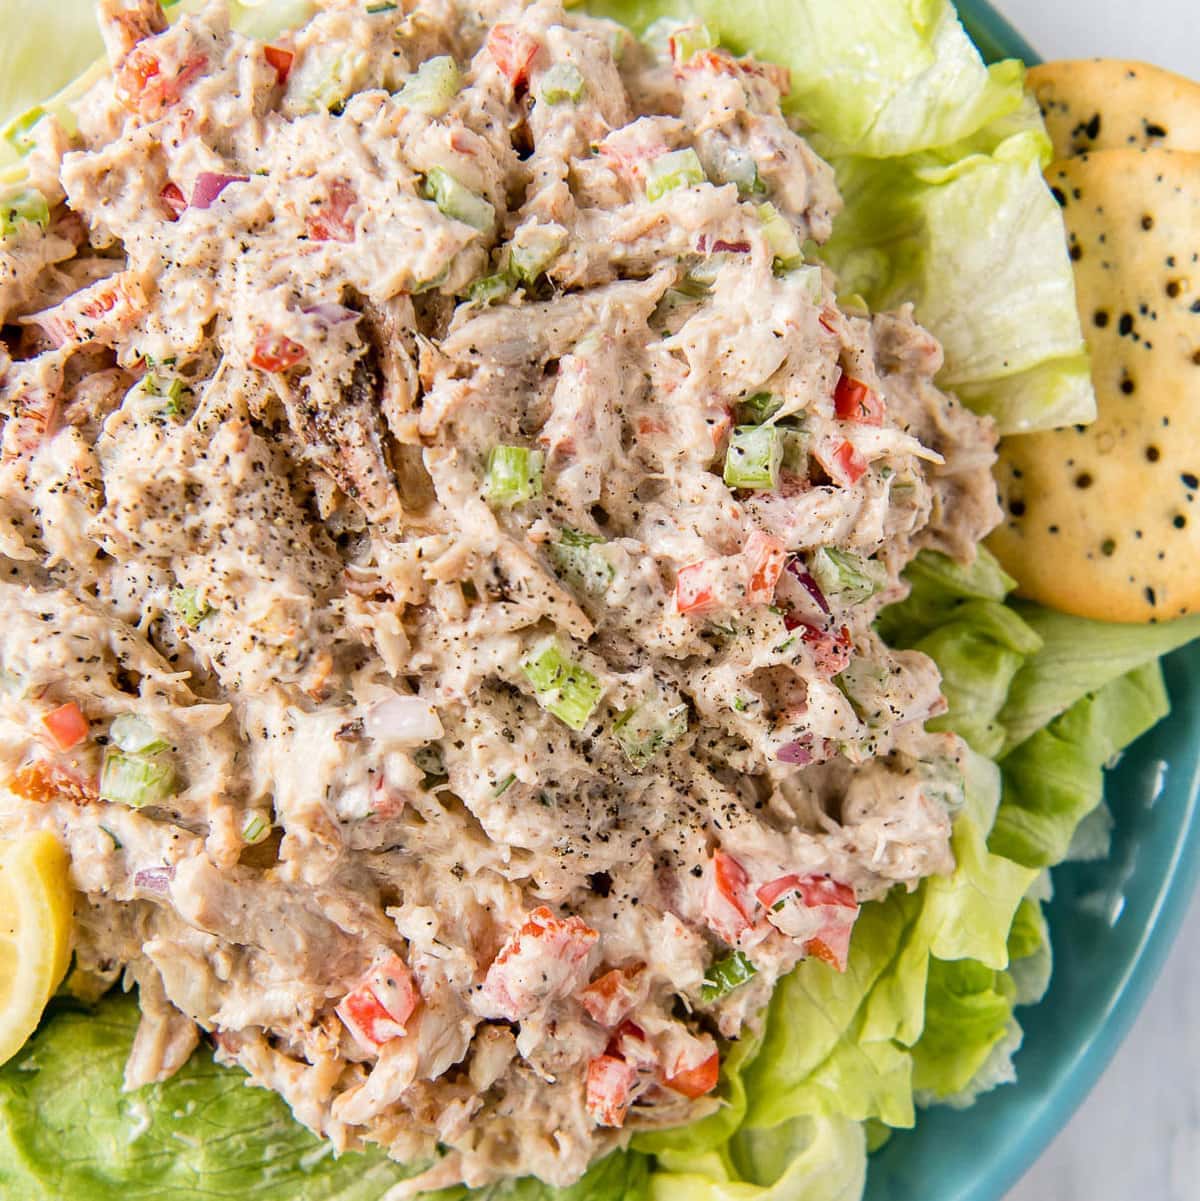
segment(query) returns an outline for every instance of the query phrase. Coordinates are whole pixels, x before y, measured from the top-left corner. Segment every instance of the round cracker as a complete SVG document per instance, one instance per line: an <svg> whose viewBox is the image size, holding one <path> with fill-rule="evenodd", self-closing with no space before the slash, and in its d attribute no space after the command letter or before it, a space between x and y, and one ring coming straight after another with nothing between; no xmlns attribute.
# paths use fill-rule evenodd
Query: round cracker
<svg viewBox="0 0 1200 1201"><path fill-rule="evenodd" d="M1028 83L1041 106L1058 159L1101 150L1153 148L1200 152L1200 84L1164 69L1139 62L1101 59L1052 62L1035 67L1028 72Z"/></svg>
<svg viewBox="0 0 1200 1201"><path fill-rule="evenodd" d="M1095 424L1006 439L996 474L1006 519L988 543L1028 597L1053 607L1096 619L1124 622L1165 620L1200 609L1200 153L1116 150L1058 162L1046 175L1062 201L1075 260L1079 310L1092 355L1099 414Z"/></svg>

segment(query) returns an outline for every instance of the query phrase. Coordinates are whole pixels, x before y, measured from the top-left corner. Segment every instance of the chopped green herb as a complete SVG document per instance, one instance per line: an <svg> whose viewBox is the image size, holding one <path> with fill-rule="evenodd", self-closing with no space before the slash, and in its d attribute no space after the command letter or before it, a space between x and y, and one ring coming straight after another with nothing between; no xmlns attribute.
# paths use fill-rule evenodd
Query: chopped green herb
<svg viewBox="0 0 1200 1201"><path fill-rule="evenodd" d="M516 780L516 774L509 774L506 778L499 783L494 789L492 793L493 798L498 798L506 792Z"/></svg>
<svg viewBox="0 0 1200 1201"><path fill-rule="evenodd" d="M114 845L114 850L122 850L123 844L113 831L103 825L99 825L99 829L110 838Z"/></svg>

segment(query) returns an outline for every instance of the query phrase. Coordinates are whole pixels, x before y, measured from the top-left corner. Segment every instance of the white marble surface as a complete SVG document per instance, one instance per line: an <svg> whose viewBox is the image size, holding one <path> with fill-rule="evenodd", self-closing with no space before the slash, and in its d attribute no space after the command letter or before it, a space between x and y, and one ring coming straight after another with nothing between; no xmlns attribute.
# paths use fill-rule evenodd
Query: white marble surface
<svg viewBox="0 0 1200 1201"><path fill-rule="evenodd" d="M1008 1201L1200 1201L1200 900L1194 904L1168 964L1128 1040L1079 1113L1009 1196ZM1200 78L1200 0L993 0L1045 58L1101 56L1139 58Z"/></svg>

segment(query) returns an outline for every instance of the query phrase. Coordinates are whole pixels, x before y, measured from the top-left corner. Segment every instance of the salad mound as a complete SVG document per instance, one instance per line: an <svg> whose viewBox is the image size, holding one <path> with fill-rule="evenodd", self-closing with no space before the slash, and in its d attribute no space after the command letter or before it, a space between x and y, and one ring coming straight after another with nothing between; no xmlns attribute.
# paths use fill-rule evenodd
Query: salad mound
<svg viewBox="0 0 1200 1201"><path fill-rule="evenodd" d="M1046 141L1013 64L985 70L945 4L918 14L812 2L784 22L772 4L628 30L545 3L472 10L335 3L291 33L292 12L227 8L102 3L111 71L9 127L27 156L8 193L4 304L25 328L6 365L5 502L11 513L4 831L57 830L84 898L69 993L96 1008L57 1011L0 1079L0 1178L34 1198L107 1192L371 1198L484 1184L494 1196L854 1198L862 1191L866 1149L934 1100L962 1104L1012 1075L1017 1005L1037 1001L1048 979L1043 877L1099 802L1101 765L1166 710L1156 656L1191 636L1190 625L1121 631L1007 603L1010 581L977 543L995 522L994 433L1087 419L1092 406L1058 211L1040 179ZM381 1145L332 1159L276 1099L195 1049L199 1033L340 1150ZM61 1154L80 1106L95 1111L86 1153ZM140 1003L97 997L122 975ZM662 13L615 9L636 28ZM864 37L877 61L855 79Z"/></svg>

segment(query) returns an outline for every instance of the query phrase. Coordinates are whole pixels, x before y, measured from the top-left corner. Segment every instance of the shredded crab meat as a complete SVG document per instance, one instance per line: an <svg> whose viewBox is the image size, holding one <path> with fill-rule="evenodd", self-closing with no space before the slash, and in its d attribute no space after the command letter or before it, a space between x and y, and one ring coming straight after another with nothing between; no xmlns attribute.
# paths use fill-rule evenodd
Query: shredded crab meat
<svg viewBox="0 0 1200 1201"><path fill-rule="evenodd" d="M208 1032L220 1058L285 1097L300 1120L341 1148L377 1142L399 1161L437 1163L396 1193L531 1174L565 1186L634 1131L687 1123L716 1111L727 1040L754 1033L777 980L806 957L845 969L860 904L954 867L949 838L962 746L923 727L945 705L931 660L887 648L872 631L880 607L904 594L899 572L925 546L965 557L995 521L993 428L935 387L942 352L906 309L872 318L840 309L830 272L799 260L806 241L827 239L840 206L833 174L780 109L788 74L719 49L657 53L599 22L550 0L369 6L335 0L270 46L235 33L221 3L169 20L154 0L103 0L98 7L110 69L80 100L71 130L50 115L36 125L32 183L0 245L0 314L15 333L0 351L0 606L0 836L48 827L68 846L82 903L76 969L104 985L123 973L138 986L144 1018L126 1074L131 1086L169 1076Z"/></svg>

